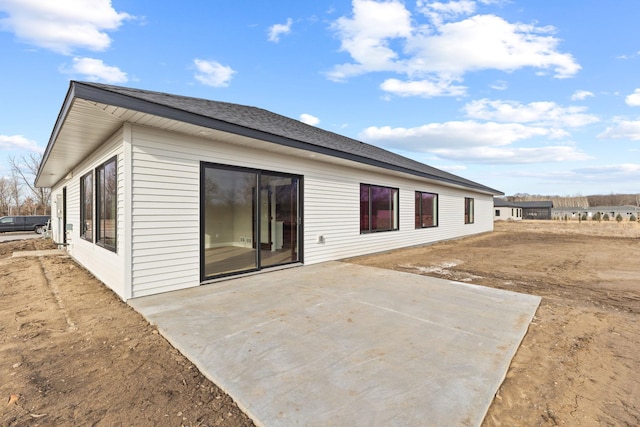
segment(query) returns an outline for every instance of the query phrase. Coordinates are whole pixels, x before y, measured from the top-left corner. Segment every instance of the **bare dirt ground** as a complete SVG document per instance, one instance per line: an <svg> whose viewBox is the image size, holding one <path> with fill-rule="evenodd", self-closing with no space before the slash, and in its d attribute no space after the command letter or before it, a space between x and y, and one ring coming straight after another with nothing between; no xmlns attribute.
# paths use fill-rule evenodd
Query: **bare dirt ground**
<svg viewBox="0 0 640 427"><path fill-rule="evenodd" d="M0 426L253 426L252 421L238 409L233 400L207 379L185 358L167 342L140 316L86 271L68 258L55 257L35 258L11 258L12 252L48 248L50 244L42 238L15 242L0 243Z"/></svg>
<svg viewBox="0 0 640 427"><path fill-rule="evenodd" d="M542 302L484 421L484 426L640 426L640 225L636 223L594 222L526 222L497 222L493 233L417 248L413 248L349 260L361 264L412 272L542 296Z"/></svg>
<svg viewBox="0 0 640 427"><path fill-rule="evenodd" d="M484 426L600 426L640 426L640 225L627 223L497 222L495 232L464 239L348 260L356 263L440 277L540 295L543 301L485 419ZM14 251L50 248L44 238L26 241L0 243L0 425L191 426L248 426L253 424L230 399L172 347L146 321L73 261L66 257L10 258Z"/></svg>

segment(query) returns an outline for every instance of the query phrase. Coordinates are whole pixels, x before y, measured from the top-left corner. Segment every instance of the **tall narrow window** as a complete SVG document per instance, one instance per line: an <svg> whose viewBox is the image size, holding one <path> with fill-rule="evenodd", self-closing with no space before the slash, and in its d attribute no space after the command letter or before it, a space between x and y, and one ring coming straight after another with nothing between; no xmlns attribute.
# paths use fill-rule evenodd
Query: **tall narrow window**
<svg viewBox="0 0 640 427"><path fill-rule="evenodd" d="M417 191L415 193L415 229L419 228L436 227L438 224L438 195L436 194Z"/></svg>
<svg viewBox="0 0 640 427"><path fill-rule="evenodd" d="M92 171L80 178L80 220L81 226L80 233L80 237L89 241L93 241L93 176Z"/></svg>
<svg viewBox="0 0 640 427"><path fill-rule="evenodd" d="M116 252L117 231L117 159L114 157L98 167L96 170L96 221L97 225L96 236L96 244Z"/></svg>
<svg viewBox="0 0 640 427"><path fill-rule="evenodd" d="M474 223L474 199L472 198L465 198L465 213L464 211L465 224L470 224Z"/></svg>
<svg viewBox="0 0 640 427"><path fill-rule="evenodd" d="M366 184L360 184L360 233L366 233L384 231L398 230L398 189L394 188L378 186Z"/></svg>

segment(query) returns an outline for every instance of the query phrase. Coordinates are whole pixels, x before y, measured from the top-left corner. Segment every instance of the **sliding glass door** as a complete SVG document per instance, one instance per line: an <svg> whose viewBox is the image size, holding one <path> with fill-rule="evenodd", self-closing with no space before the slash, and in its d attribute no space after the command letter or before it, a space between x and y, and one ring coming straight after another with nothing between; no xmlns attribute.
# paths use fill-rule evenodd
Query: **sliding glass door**
<svg viewBox="0 0 640 427"><path fill-rule="evenodd" d="M202 280L259 269L265 267L300 261L298 236L299 236L300 177L286 174L203 163L201 170L201 272Z"/></svg>

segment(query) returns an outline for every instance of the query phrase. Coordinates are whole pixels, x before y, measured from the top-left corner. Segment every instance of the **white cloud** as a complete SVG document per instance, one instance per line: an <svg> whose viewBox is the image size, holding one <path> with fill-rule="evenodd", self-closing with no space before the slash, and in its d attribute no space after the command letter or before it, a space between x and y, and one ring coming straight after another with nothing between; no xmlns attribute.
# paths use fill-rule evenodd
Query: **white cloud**
<svg viewBox="0 0 640 427"><path fill-rule="evenodd" d="M236 72L230 66L225 66L214 60L205 60L195 58L194 63L197 71L195 75L196 80L205 85L215 87L227 87L229 84L232 77Z"/></svg>
<svg viewBox="0 0 640 427"><path fill-rule="evenodd" d="M577 188L588 188L591 194L602 194L612 192L637 192L633 185L640 177L640 164L611 164L585 167L573 169L561 168L554 170L531 168L520 168L516 170L509 171L509 175L503 179L524 180L531 182L548 183L550 189L556 194L563 188L568 188L566 184L578 184Z"/></svg>
<svg viewBox="0 0 640 427"><path fill-rule="evenodd" d="M394 62L399 55L389 46L389 40L396 38L409 38L412 32L411 15L399 1L378 2L369 0L353 0L353 18L342 17L335 21L332 26L341 39L341 50L348 52L355 61L355 64L345 64L336 66L329 74L329 78L333 80L341 80L350 76L375 71L393 70L399 68Z"/></svg>
<svg viewBox="0 0 640 427"><path fill-rule="evenodd" d="M504 163L515 164L587 160L592 158L571 144L546 144L536 140L540 138L550 140L566 138L570 135L562 129L539 126L529 126L519 123L504 123L488 122L484 123L471 120L434 123L412 128L369 127L358 136L363 140L393 149L411 153L430 153L436 155L438 159L479 163ZM515 146L525 143L529 146Z"/></svg>
<svg viewBox="0 0 640 427"><path fill-rule="evenodd" d="M625 99L626 104L630 106L635 107L640 106L640 88L636 89L635 89L634 93L627 96Z"/></svg>
<svg viewBox="0 0 640 427"><path fill-rule="evenodd" d="M575 101L578 100L584 100L588 97L593 97L594 95L592 92L584 90L578 90L571 96L571 100Z"/></svg>
<svg viewBox="0 0 640 427"><path fill-rule="evenodd" d="M320 123L320 119L314 116L309 114L304 113L300 115L300 121L304 123L312 126L316 126Z"/></svg>
<svg viewBox="0 0 640 427"><path fill-rule="evenodd" d="M470 121L453 121L442 123L434 123L412 128L372 127L367 128L360 134L361 138L367 141L382 142L388 147L417 152L432 152L439 149L467 149L477 147L481 148L510 145L515 142L535 137L559 138L568 137L567 133L562 130L531 126L515 123L498 123L492 122L484 123L468 120Z"/></svg>
<svg viewBox="0 0 640 427"><path fill-rule="evenodd" d="M446 3L438 2L426 2L421 0L417 0L417 4L418 10L438 25L442 23L445 20L450 20L460 16L469 15L476 11L476 2L470 0L450 1Z"/></svg>
<svg viewBox="0 0 640 427"><path fill-rule="evenodd" d="M554 102L533 102L525 105L515 101L509 101L482 99L467 103L464 108L467 114L470 118L486 120L493 120L501 122L531 123L541 126L574 127L584 126L588 124L600 121L595 115L585 114L587 108L575 106L565 107L560 106Z"/></svg>
<svg viewBox="0 0 640 427"><path fill-rule="evenodd" d="M577 161L590 159L591 157L572 146L544 146L540 147L477 147L464 150L441 149L433 150L433 152L443 159L459 161L472 161L478 163L496 163L525 164L549 162L554 162Z"/></svg>
<svg viewBox="0 0 640 427"><path fill-rule="evenodd" d="M81 58L75 57L73 60L73 64L70 69L63 68L62 71L71 74L82 74L86 80L107 83L123 83L128 81L127 74L119 69L118 67L106 65L102 60L91 58Z"/></svg>
<svg viewBox="0 0 640 427"><path fill-rule="evenodd" d="M413 72L424 72L447 73L459 75L478 70L495 69L509 72L526 67L532 67L544 70L553 69L557 78L571 77L579 71L580 67L570 54L561 53L556 50L560 41L552 36L553 27L538 27L526 24L512 24L497 16L491 15L476 15L461 21L446 23L438 27L435 33L420 33L408 41L407 50L414 55L408 63L409 70Z"/></svg>
<svg viewBox="0 0 640 427"><path fill-rule="evenodd" d="M341 49L351 56L352 62L334 66L328 74L329 78L337 81L361 74L378 71L394 72L407 76L409 85L416 81L440 82L460 81L466 73L480 70L495 69L509 72L526 67L531 67L547 72L551 70L557 78L573 77L581 68L570 54L558 51L560 40L553 36L554 28L537 26L532 24L511 23L495 15L476 15L460 19L464 15L474 13L475 1L460 1L444 3L418 1L418 10L427 17L420 22L419 15L414 15L398 0L379 2L368 0L353 0L352 17L342 17L335 21L332 27L341 41ZM417 95L424 96L424 92L417 90Z"/></svg>
<svg viewBox="0 0 640 427"><path fill-rule="evenodd" d="M627 163L625 164L603 165L577 169L574 171L584 175L599 176L629 176L640 177L640 164L635 164Z"/></svg>
<svg viewBox="0 0 640 427"><path fill-rule="evenodd" d="M449 172L454 173L467 170L469 168L465 165L446 165L444 166L438 166L438 170L439 169Z"/></svg>
<svg viewBox="0 0 640 427"><path fill-rule="evenodd" d="M35 141L28 139L22 135L0 135L0 150L5 151L19 150L23 151L40 152L44 150L40 147L39 147Z"/></svg>
<svg viewBox="0 0 640 427"><path fill-rule="evenodd" d="M292 19L288 17L286 24L275 24L269 27L268 34L268 40L275 43L279 42L281 35L287 34L291 32Z"/></svg>
<svg viewBox="0 0 640 427"><path fill-rule="evenodd" d="M508 87L508 82L501 80L494 82L490 87L495 90L501 90L499 91L506 90Z"/></svg>
<svg viewBox="0 0 640 427"><path fill-rule="evenodd" d="M634 120L614 119L616 125L605 128L607 129L596 137L600 139L626 139L636 141L640 140L640 120Z"/></svg>
<svg viewBox="0 0 640 427"><path fill-rule="evenodd" d="M8 15L0 20L0 28L13 32L20 39L30 44L48 49L63 54L71 54L76 47L96 51L104 50L110 46L111 40L107 32L117 30L124 21L133 17L125 12L118 12L112 7L111 0L75 0L53 1L23 0L1 0L0 9Z"/></svg>
<svg viewBox="0 0 640 427"><path fill-rule="evenodd" d="M622 54L617 56L616 59L626 60L635 58L636 57L639 55L640 55L640 51L639 51L632 54Z"/></svg>
<svg viewBox="0 0 640 427"><path fill-rule="evenodd" d="M463 96L466 92L466 87L453 84L451 81L432 81L428 80L408 81L404 82L397 79L387 79L379 86L382 90L396 95L405 97L410 96L419 96L427 98L437 96Z"/></svg>

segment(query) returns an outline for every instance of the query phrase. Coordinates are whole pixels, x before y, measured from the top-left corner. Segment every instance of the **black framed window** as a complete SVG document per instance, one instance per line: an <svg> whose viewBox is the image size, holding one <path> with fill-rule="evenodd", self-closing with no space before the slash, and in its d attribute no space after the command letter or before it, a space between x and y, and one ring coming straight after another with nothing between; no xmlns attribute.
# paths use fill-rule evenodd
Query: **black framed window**
<svg viewBox="0 0 640 427"><path fill-rule="evenodd" d="M474 223L474 199L472 198L465 198L464 213L465 224L470 224Z"/></svg>
<svg viewBox="0 0 640 427"><path fill-rule="evenodd" d="M438 195L433 193L415 191L415 229L421 228L438 227Z"/></svg>
<svg viewBox="0 0 640 427"><path fill-rule="evenodd" d="M116 251L117 237L117 158L113 157L101 165L96 168L96 243L112 251Z"/></svg>
<svg viewBox="0 0 640 427"><path fill-rule="evenodd" d="M93 173L90 172L80 178L80 222L81 224L80 237L91 242L93 241Z"/></svg>
<svg viewBox="0 0 640 427"><path fill-rule="evenodd" d="M398 200L399 190L395 188L379 186L367 184L360 184L360 233L367 233L385 231L391 231L398 230L399 217L398 206Z"/></svg>
<svg viewBox="0 0 640 427"><path fill-rule="evenodd" d="M201 281L301 261L303 248L302 241L303 177L299 175L227 165L201 162L200 177L200 233Z"/></svg>

